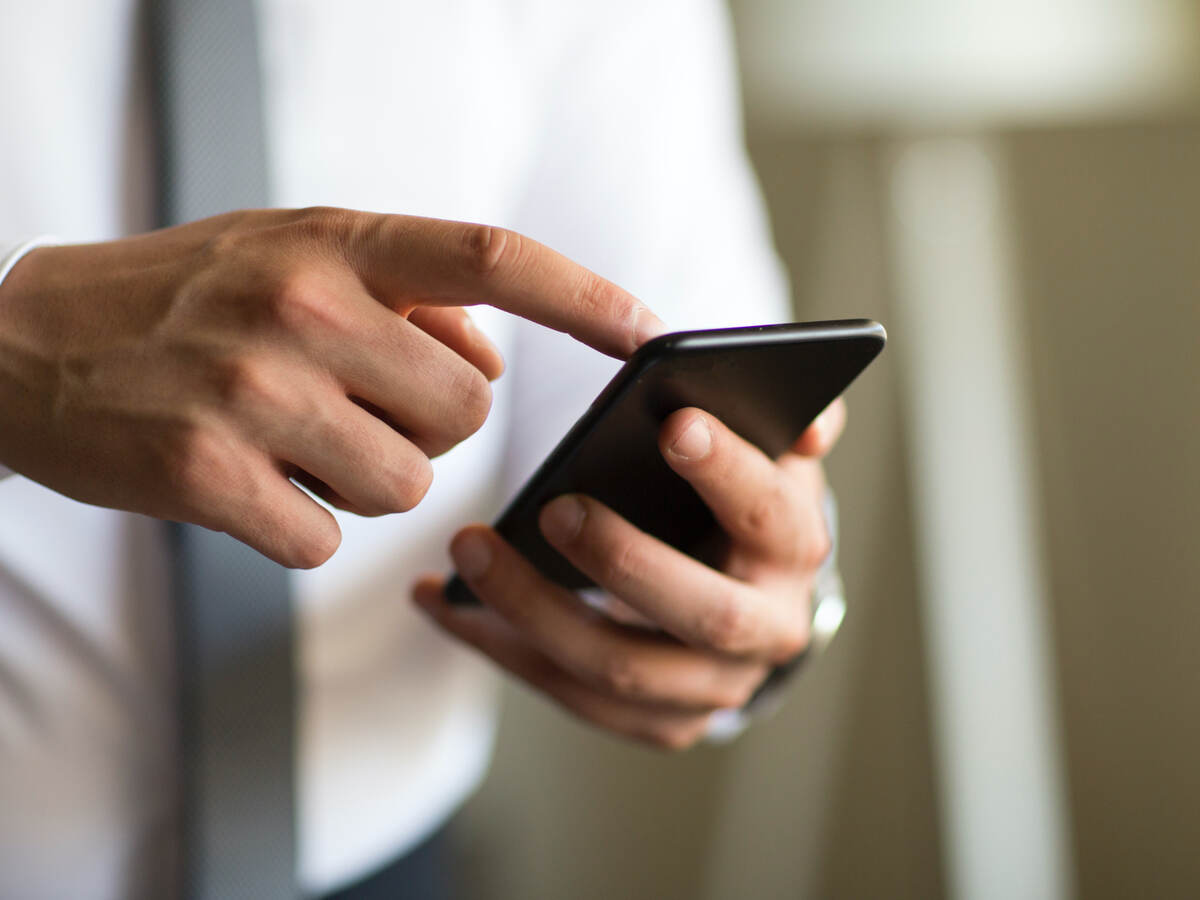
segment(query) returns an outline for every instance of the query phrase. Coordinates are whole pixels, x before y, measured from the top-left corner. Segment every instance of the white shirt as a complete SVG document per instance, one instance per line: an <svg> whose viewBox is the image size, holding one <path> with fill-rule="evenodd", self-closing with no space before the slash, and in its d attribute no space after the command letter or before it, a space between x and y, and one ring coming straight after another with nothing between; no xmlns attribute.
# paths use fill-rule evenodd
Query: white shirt
<svg viewBox="0 0 1200 900"><path fill-rule="evenodd" d="M518 228L632 290L677 329L785 319L786 295L742 149L727 22L717 0L607 0L600 4L548 0L260 0L270 165L276 206L324 204L488 222ZM435 463L434 487L416 511L379 520L338 514L345 540L325 567L296 574L301 670L298 786L300 879L308 892L331 890L389 860L435 828L473 788L485 768L494 724L493 682L489 666L444 638L412 611L407 590L418 573L448 568L445 544L462 523L492 517L508 494L584 409L617 364L570 340L480 307L473 312L510 363L484 429ZM173 794L173 668L161 527L142 517L81 505L16 475L0 482L0 897L166 897ZM0 7L0 254L44 231L68 241L106 240L150 226L149 125L136 0L39 0Z"/></svg>

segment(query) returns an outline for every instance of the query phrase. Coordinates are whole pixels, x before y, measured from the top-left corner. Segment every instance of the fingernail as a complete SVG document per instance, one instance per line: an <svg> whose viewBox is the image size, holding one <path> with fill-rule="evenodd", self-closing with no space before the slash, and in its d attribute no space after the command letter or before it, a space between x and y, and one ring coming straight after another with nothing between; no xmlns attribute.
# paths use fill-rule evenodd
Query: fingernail
<svg viewBox="0 0 1200 900"><path fill-rule="evenodd" d="M581 530L587 510L579 499L570 495L564 495L552 501L544 507L542 515L542 529L547 538L558 543L566 543L575 538Z"/></svg>
<svg viewBox="0 0 1200 900"><path fill-rule="evenodd" d="M486 541L480 535L468 532L453 541L450 548L452 557L458 572L462 577L469 580L482 576L487 570L490 564L492 555L491 550Z"/></svg>
<svg viewBox="0 0 1200 900"><path fill-rule="evenodd" d="M646 307L641 307L635 312L634 329L634 337L635 349L648 341L669 331L665 323Z"/></svg>
<svg viewBox="0 0 1200 900"><path fill-rule="evenodd" d="M668 448L673 455L685 460L695 460L706 456L711 449L712 437L710 429L701 416L697 415L688 426Z"/></svg>

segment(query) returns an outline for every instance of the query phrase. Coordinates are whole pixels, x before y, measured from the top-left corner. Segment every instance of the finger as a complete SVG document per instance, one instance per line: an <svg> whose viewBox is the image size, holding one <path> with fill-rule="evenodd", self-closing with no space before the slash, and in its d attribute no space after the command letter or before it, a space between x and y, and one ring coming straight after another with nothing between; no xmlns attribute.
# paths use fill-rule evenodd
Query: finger
<svg viewBox="0 0 1200 900"><path fill-rule="evenodd" d="M246 436L276 461L296 467L324 484L358 511L374 515L409 510L422 499L432 480L432 467L426 454L384 421L352 402L331 378L284 358L242 365L222 395L227 409L243 426Z"/></svg>
<svg viewBox="0 0 1200 900"><path fill-rule="evenodd" d="M546 539L585 574L687 644L733 656L778 660L791 658L805 646L809 632L800 604L772 602L765 593L710 568L640 530L593 498L566 494L544 507L539 522Z"/></svg>
<svg viewBox="0 0 1200 900"><path fill-rule="evenodd" d="M456 535L450 550L461 575L479 599L498 612L538 650L586 684L606 694L631 701L697 711L739 707L747 703L766 673L762 665L699 651L647 630L623 627L587 608L569 591L549 581L490 528L472 525Z"/></svg>
<svg viewBox="0 0 1200 900"><path fill-rule="evenodd" d="M305 422L282 423L269 447L271 451L325 485L353 511L363 515L374 516L410 510L422 500L432 481L432 466L427 456L411 442L378 418L333 391Z"/></svg>
<svg viewBox="0 0 1200 900"><path fill-rule="evenodd" d="M695 488L723 529L743 551L759 557L790 563L801 553L799 508L801 503L793 482L783 476L777 464L756 447L733 432L714 417L697 409L688 408L676 412L667 418L659 432L659 446L666 462Z"/></svg>
<svg viewBox="0 0 1200 900"><path fill-rule="evenodd" d="M336 551L341 539L340 528L331 514L289 481L286 475L264 458L260 459L248 451L244 480L225 486L237 499L225 521L220 523L200 522L209 527L217 527L283 566L306 569L321 565Z"/></svg>
<svg viewBox="0 0 1200 900"><path fill-rule="evenodd" d="M793 444L792 452L800 455L817 458L823 457L831 450L844 431L847 415L847 409L844 399L839 397L817 417Z"/></svg>
<svg viewBox="0 0 1200 900"><path fill-rule="evenodd" d="M346 392L359 399L431 457L442 454L478 430L491 410L492 392L484 371L433 335L381 305L359 287L338 286L340 301L348 309L348 315L338 317L337 324L305 332L314 358L321 360L331 375L342 384Z"/></svg>
<svg viewBox="0 0 1200 900"><path fill-rule="evenodd" d="M467 311L459 307L417 307L407 316L410 322L458 354L482 372L489 381L493 381L503 373L505 366L503 358L498 349L475 324Z"/></svg>
<svg viewBox="0 0 1200 900"><path fill-rule="evenodd" d="M661 748L680 750L690 746L704 736L708 727L708 714L665 710L628 703L605 695L576 680L524 641L522 635L491 609L453 607L443 602L439 579L425 579L414 588L414 599L442 628L487 656L503 668L555 701L569 712L599 727Z"/></svg>
<svg viewBox="0 0 1200 900"><path fill-rule="evenodd" d="M796 494L803 498L798 508L799 523L797 548L793 563L794 567L806 572L815 573L825 561L832 549L832 536L826 516L825 499L828 490L823 467L819 459L788 452L782 455L778 463L782 476L791 483Z"/></svg>
<svg viewBox="0 0 1200 900"><path fill-rule="evenodd" d="M293 466L287 473L289 478L334 508L365 516L370 515L369 512L352 504L324 482L308 473Z"/></svg>
<svg viewBox="0 0 1200 900"><path fill-rule="evenodd" d="M606 354L624 359L645 341L667 329L649 309L624 290L530 238L499 227L396 215L376 218L373 228L355 228L350 256L371 293L394 305L464 305L487 304L564 332Z"/></svg>

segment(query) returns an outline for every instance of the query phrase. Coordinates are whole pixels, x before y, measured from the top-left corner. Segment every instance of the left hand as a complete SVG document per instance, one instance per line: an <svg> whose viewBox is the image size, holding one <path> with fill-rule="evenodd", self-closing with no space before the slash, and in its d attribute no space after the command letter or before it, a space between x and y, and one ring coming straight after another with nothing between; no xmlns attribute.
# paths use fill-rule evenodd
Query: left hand
<svg viewBox="0 0 1200 900"><path fill-rule="evenodd" d="M808 646L812 581L831 546L821 506L825 485L819 458L833 446L845 425L845 406L838 399L775 461L704 412L690 408L673 413L660 429L659 444L665 460L702 496L729 539L719 572L643 532L596 500L567 494L546 504L539 521L546 539L599 586L661 631L625 624L593 610L572 592L546 579L492 529L478 524L463 528L450 544L457 571L484 605L473 609L445 603L442 578L427 575L416 584L414 598L441 626L579 716L609 730L665 748L684 749L704 736L713 711L744 706L772 668L800 654Z"/></svg>

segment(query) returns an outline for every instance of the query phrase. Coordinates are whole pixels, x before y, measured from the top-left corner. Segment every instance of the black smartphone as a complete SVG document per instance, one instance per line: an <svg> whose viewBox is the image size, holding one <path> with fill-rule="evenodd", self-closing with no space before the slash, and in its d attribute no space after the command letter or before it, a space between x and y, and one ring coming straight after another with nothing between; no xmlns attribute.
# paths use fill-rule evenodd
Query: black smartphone
<svg viewBox="0 0 1200 900"><path fill-rule="evenodd" d="M563 493L582 493L600 500L639 528L698 558L717 524L691 485L670 469L658 450L657 435L663 421L684 406L702 408L773 458L783 453L821 411L840 395L883 349L887 335L880 323L859 319L671 333L652 339L635 352L507 506L493 527L550 579L572 590L592 586L592 582L546 542L537 527L540 509ZM462 604L478 602L464 582L455 575L446 586L447 601Z"/></svg>

